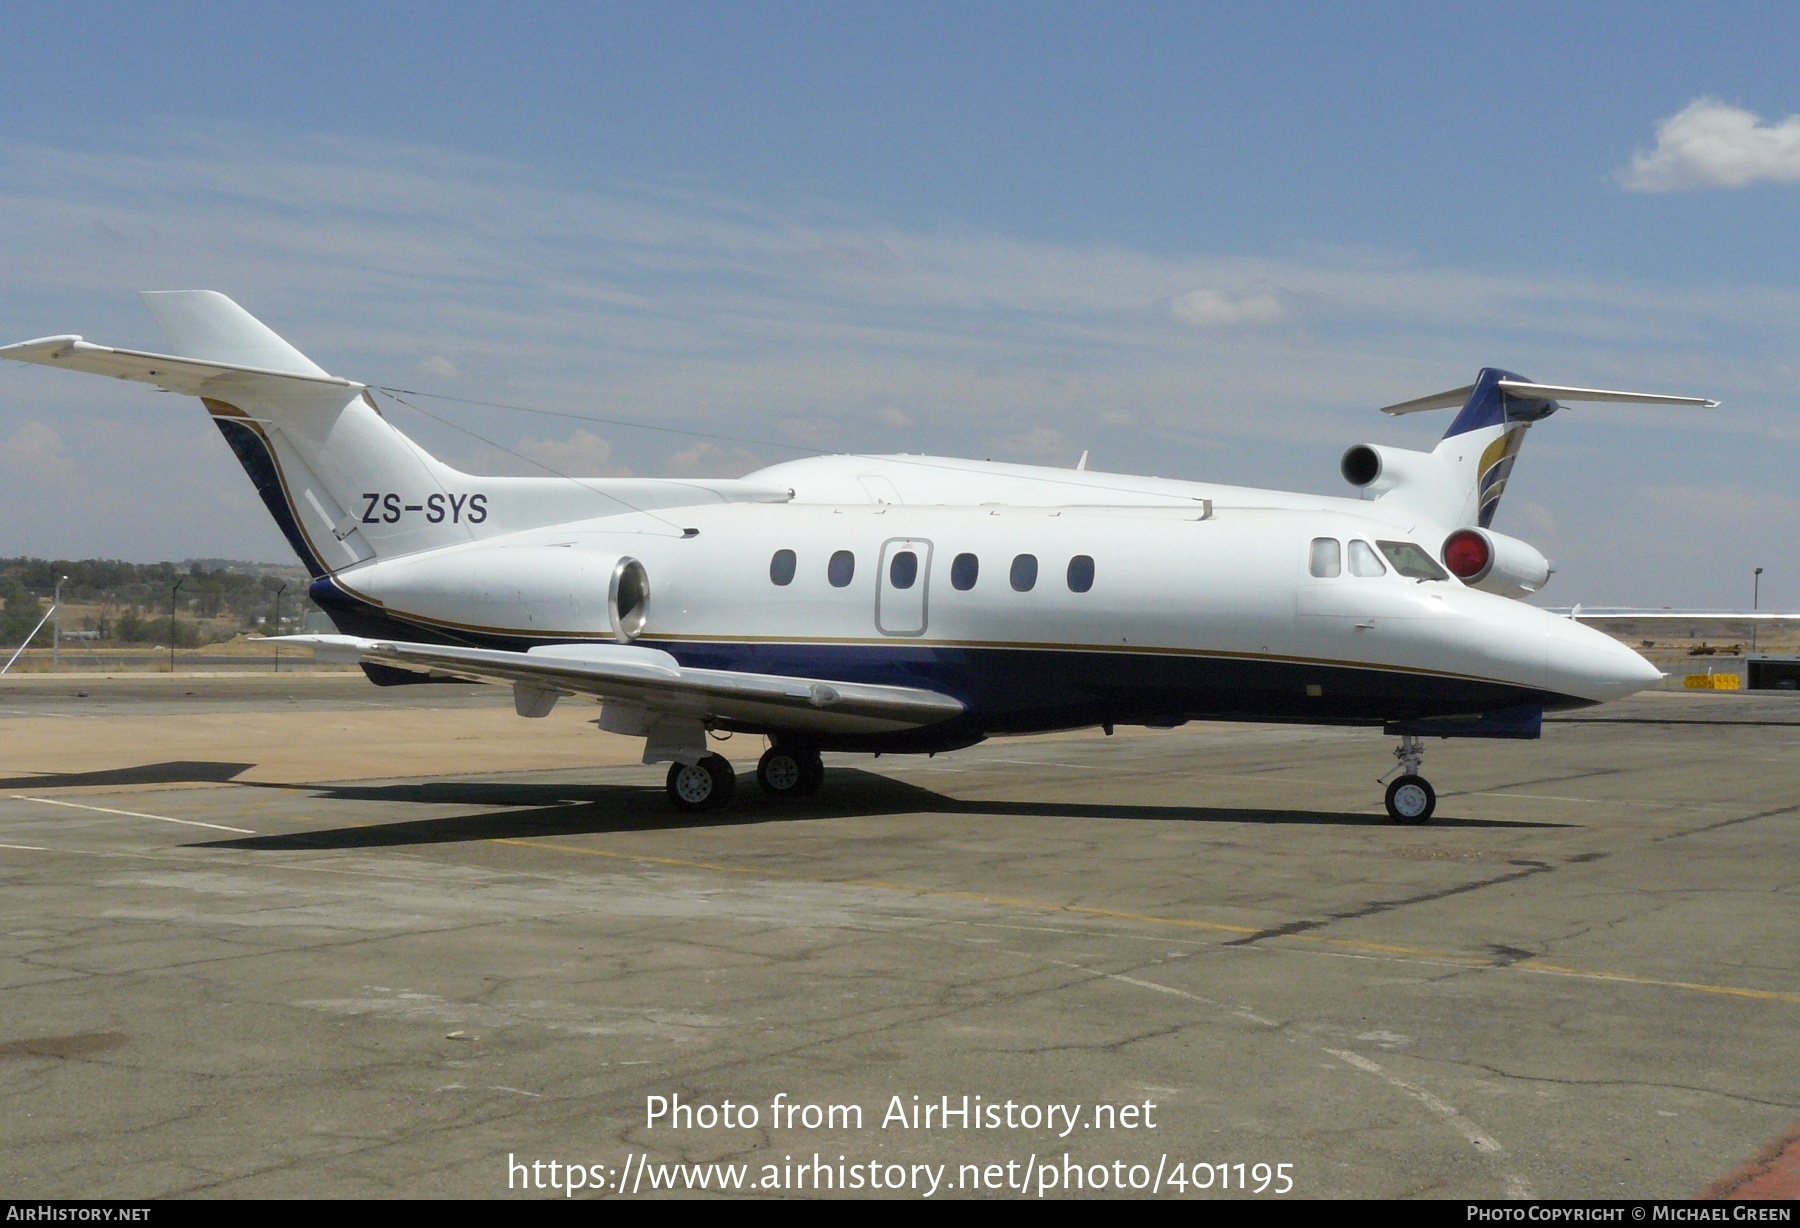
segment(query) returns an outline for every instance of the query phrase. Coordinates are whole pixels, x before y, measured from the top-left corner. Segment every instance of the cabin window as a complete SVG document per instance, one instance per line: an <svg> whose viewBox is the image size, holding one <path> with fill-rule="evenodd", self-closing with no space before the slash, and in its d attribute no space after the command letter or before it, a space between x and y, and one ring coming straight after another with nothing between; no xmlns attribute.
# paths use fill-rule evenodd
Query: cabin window
<svg viewBox="0 0 1800 1228"><path fill-rule="evenodd" d="M786 586L792 583L796 573L797 559L796 552L788 548L776 551L771 560L770 569L770 579L776 586Z"/></svg>
<svg viewBox="0 0 1800 1228"><path fill-rule="evenodd" d="M855 555L847 550L840 550L831 555L828 565L828 580L833 587L842 588L851 584L855 570Z"/></svg>
<svg viewBox="0 0 1800 1228"><path fill-rule="evenodd" d="M1412 579L1441 581L1447 579L1447 573L1419 546L1411 542L1391 541L1378 541L1376 544L1382 553L1401 575Z"/></svg>
<svg viewBox="0 0 1800 1228"><path fill-rule="evenodd" d="M1371 546L1366 542L1359 540L1352 540L1349 545L1349 558L1351 575L1359 577L1376 577L1386 574L1386 568Z"/></svg>
<svg viewBox="0 0 1800 1228"><path fill-rule="evenodd" d="M918 557L913 551L901 551L892 556L890 563L890 582L895 589L909 589L915 583L918 573Z"/></svg>
<svg viewBox="0 0 1800 1228"><path fill-rule="evenodd" d="M1092 588L1095 572L1095 564L1092 556L1078 555L1070 560L1067 571L1067 582L1070 590L1077 593L1086 593Z"/></svg>
<svg viewBox="0 0 1800 1228"><path fill-rule="evenodd" d="M1026 592L1033 589L1037 580L1038 562L1036 556L1028 554L1019 554L1012 562L1010 573L1011 586L1015 591Z"/></svg>
<svg viewBox="0 0 1800 1228"><path fill-rule="evenodd" d="M953 559L950 573L952 586L959 591L968 591L974 587L978 577L979 565L977 556L971 553L960 553Z"/></svg>
<svg viewBox="0 0 1800 1228"><path fill-rule="evenodd" d="M1310 552L1310 573L1313 577L1324 578L1338 577L1341 573L1341 545L1337 539L1321 537L1312 540Z"/></svg>

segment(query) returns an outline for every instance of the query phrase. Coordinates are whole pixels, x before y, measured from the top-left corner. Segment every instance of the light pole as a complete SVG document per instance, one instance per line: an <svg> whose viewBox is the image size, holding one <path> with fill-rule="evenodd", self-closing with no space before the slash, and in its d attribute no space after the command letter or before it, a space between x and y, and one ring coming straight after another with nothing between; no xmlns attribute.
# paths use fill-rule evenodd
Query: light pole
<svg viewBox="0 0 1800 1228"><path fill-rule="evenodd" d="M52 672L58 672L60 660L60 590L63 584L68 580L68 576L61 576L55 585L53 603L53 649Z"/></svg>
<svg viewBox="0 0 1800 1228"><path fill-rule="evenodd" d="M1759 610L1759 593L1760 577L1765 568L1759 566L1753 570L1753 615ZM1753 616L1752 627L1752 653L1757 652L1757 636L1758 630L1757 621Z"/></svg>
<svg viewBox="0 0 1800 1228"><path fill-rule="evenodd" d="M275 592L274 611L274 633L278 638L281 634L280 617L280 604L282 595L289 583L284 581ZM275 646L274 672L279 672L279 642Z"/></svg>
<svg viewBox="0 0 1800 1228"><path fill-rule="evenodd" d="M175 582L171 589L170 642L169 650L170 656L170 671L172 675L175 671L175 652L177 623L176 622L176 608L177 594L179 589L185 581L184 578Z"/></svg>

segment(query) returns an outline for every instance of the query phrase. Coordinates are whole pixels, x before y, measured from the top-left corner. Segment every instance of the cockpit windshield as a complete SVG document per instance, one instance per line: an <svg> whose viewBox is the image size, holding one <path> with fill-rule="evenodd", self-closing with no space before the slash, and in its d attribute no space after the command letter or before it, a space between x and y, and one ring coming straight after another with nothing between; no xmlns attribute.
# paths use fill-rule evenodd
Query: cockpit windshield
<svg viewBox="0 0 1800 1228"><path fill-rule="evenodd" d="M1412 542L1394 541L1377 541L1377 545L1382 553L1402 576L1418 580L1447 580L1447 574L1422 548Z"/></svg>

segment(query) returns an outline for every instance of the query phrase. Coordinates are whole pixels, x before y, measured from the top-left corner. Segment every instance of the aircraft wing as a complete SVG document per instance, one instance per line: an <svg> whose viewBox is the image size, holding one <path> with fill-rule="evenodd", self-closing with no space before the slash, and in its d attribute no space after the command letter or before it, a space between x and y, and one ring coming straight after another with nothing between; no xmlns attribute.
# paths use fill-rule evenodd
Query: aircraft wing
<svg viewBox="0 0 1800 1228"><path fill-rule="evenodd" d="M1800 622L1800 613L1712 611L1630 610L1587 610L1578 606L1570 610L1552 609L1548 612L1563 614L1579 622L1593 624L1659 622L1673 624L1694 624L1773 625Z"/></svg>
<svg viewBox="0 0 1800 1228"><path fill-rule="evenodd" d="M370 639L323 634L273 637L269 641L311 647L320 660L374 664L479 682L512 684L521 714L539 697L581 695L642 708L657 714L818 733L881 733L921 727L960 716L966 706L954 697L926 689L683 667L666 651L621 644L574 644L543 646L520 652Z"/></svg>

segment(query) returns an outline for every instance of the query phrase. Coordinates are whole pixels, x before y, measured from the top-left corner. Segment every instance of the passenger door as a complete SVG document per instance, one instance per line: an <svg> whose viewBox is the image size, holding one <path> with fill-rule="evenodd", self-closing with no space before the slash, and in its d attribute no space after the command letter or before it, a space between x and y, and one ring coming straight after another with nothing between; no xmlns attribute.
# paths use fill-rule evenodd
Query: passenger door
<svg viewBox="0 0 1800 1228"><path fill-rule="evenodd" d="M915 636L924 634L927 624L927 610L932 544L925 539L897 538L883 543L877 580L876 625L881 633L892 636Z"/></svg>

